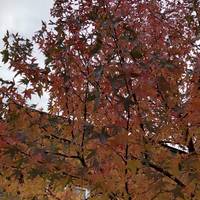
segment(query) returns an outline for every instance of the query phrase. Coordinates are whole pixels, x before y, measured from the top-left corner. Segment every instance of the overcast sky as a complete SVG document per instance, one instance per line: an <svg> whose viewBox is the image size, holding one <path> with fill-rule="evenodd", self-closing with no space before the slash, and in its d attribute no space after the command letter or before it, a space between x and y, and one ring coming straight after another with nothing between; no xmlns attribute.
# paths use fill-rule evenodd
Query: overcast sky
<svg viewBox="0 0 200 200"><path fill-rule="evenodd" d="M41 20L47 20L49 17L49 13L51 6L52 8L53 1L51 0L0 0L0 24L1 34L7 30L20 32L26 35L32 35L35 31L39 29L41 24Z"/></svg>
<svg viewBox="0 0 200 200"><path fill-rule="evenodd" d="M53 2L53 0L0 0L0 49L2 50L3 45L2 40L3 37L7 30L14 33L19 32L19 34L29 38L37 31L40 29L41 25L41 20L46 21L49 19L50 15L50 8L52 8ZM11 79L13 75L9 70L5 68L7 67L0 62L0 66L4 66L0 68L0 77L2 77L5 79ZM44 99L41 101L37 103L41 103ZM1 56L0 59L1 61ZM43 97L46 98L48 97Z"/></svg>

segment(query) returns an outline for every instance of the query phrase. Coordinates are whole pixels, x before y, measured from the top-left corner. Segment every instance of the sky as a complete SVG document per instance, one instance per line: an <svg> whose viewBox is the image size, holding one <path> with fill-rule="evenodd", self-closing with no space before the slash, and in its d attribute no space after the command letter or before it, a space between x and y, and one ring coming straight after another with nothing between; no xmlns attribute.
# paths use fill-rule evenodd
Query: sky
<svg viewBox="0 0 200 200"><path fill-rule="evenodd" d="M17 32L21 35L22 35L31 39L31 38L35 32L39 30L41 26L41 21L48 21L48 20L50 16L50 9L52 8L53 4L53 0L0 0L0 50L2 50L3 46L3 44L2 39L7 30L12 33L16 33ZM8 70L7 66L0 62L0 77L4 78L5 79L12 79L13 75L13 73L12 72ZM40 99L35 97L32 99L32 103L36 104L40 107L44 107L46 104L48 97L47 93ZM39 59L39 61L42 61L42 56L38 53L40 52L36 53ZM0 59L1 61L1 56Z"/></svg>

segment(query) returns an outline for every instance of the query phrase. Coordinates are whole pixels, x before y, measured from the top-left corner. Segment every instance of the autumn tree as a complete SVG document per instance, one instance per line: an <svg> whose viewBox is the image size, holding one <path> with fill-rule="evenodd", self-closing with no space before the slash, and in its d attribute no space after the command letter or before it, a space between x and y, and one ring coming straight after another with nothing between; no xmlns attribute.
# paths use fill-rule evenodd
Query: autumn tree
<svg viewBox="0 0 200 200"><path fill-rule="evenodd" d="M200 25L200 4L198 0L175 1L165 0L148 0L144 1L130 0L55 0L51 13L52 19L47 23L43 22L41 28L31 40L22 37L18 34L7 33L3 39L5 47L1 53L3 60L21 79L20 84L24 85L24 90L19 92L15 78L13 81L0 79L0 104L1 108L0 137L0 172L0 188L5 199L68 199L70 194L67 188L82 187L90 189L90 200L135 200L166 200L200 200L200 159L199 155L200 147L199 136L200 132L200 72L199 47ZM26 102L34 95L40 96L45 92L49 93L48 113L36 110ZM39 51L46 56L44 68L32 54L33 48L36 43L39 47Z"/></svg>

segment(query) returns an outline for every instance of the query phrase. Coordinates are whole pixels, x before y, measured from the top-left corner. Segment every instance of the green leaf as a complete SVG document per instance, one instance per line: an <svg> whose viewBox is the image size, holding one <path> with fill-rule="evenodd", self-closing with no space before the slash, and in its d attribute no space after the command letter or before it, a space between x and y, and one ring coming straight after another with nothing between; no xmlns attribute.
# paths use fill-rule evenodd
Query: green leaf
<svg viewBox="0 0 200 200"><path fill-rule="evenodd" d="M49 65L47 64L51 63L52 60L54 60L50 57L47 57L45 60L45 65Z"/></svg>
<svg viewBox="0 0 200 200"><path fill-rule="evenodd" d="M129 160L127 166L127 167L132 173L136 174L137 170L137 169L141 167L141 162L138 160Z"/></svg>
<svg viewBox="0 0 200 200"><path fill-rule="evenodd" d="M163 59L160 59L160 63L161 67L165 67L169 69L173 69L175 67L173 63L171 61Z"/></svg>
<svg viewBox="0 0 200 200"><path fill-rule="evenodd" d="M139 59L143 57L143 52L142 54L141 50L137 49L133 49L130 53L130 55L131 55L133 59Z"/></svg>
<svg viewBox="0 0 200 200"><path fill-rule="evenodd" d="M18 149L14 146L9 146L11 147L8 147L6 151L3 153L7 154L12 158L14 158L17 153L18 153Z"/></svg>
<svg viewBox="0 0 200 200"><path fill-rule="evenodd" d="M31 104L30 107L34 109L37 107L37 104Z"/></svg>
<svg viewBox="0 0 200 200"><path fill-rule="evenodd" d="M90 92L89 94L88 92L87 101L91 101L95 100L96 96L94 92Z"/></svg>
<svg viewBox="0 0 200 200"><path fill-rule="evenodd" d="M120 37L123 37L121 38L132 42L137 39L137 33L130 27L125 25L124 28L124 34Z"/></svg>
<svg viewBox="0 0 200 200"><path fill-rule="evenodd" d="M25 77L21 79L20 82L21 83L26 84L24 85L28 85L29 81L26 77Z"/></svg>
<svg viewBox="0 0 200 200"><path fill-rule="evenodd" d="M42 176L44 173L44 171L40 168L33 168L27 173L29 174L29 178L33 179L38 176Z"/></svg>
<svg viewBox="0 0 200 200"><path fill-rule="evenodd" d="M9 59L9 54L8 50L4 49L6 50L1 51L2 57L3 55L2 61L5 65L8 61Z"/></svg>
<svg viewBox="0 0 200 200"><path fill-rule="evenodd" d="M90 20L95 21L98 16L98 8L99 10L98 6L94 6L92 10L88 13L88 19Z"/></svg>
<svg viewBox="0 0 200 200"><path fill-rule="evenodd" d="M95 156L96 156L96 150L94 149L93 148L87 156L86 159L89 159Z"/></svg>
<svg viewBox="0 0 200 200"><path fill-rule="evenodd" d="M17 160L16 163L15 163L17 168L20 168L26 161L27 163L27 159L25 158L21 158Z"/></svg>
<svg viewBox="0 0 200 200"><path fill-rule="evenodd" d="M194 21L194 17L192 15L188 15L186 16L185 17L185 18L189 24Z"/></svg>

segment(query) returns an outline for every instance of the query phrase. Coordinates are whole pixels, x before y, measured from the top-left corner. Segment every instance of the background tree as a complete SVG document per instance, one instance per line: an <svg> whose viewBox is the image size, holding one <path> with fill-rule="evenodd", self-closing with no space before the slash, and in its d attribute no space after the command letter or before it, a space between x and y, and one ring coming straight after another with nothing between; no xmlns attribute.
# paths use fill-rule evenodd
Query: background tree
<svg viewBox="0 0 200 200"><path fill-rule="evenodd" d="M47 24L43 22L41 30L33 37L33 42L16 34L7 33L4 38L5 48L2 52L4 63L9 63L10 68L22 77L21 83L27 87L19 94L15 81L9 81L1 80L1 109L0 138L1 153L0 162L1 174L0 185L5 198L34 199L65 199L69 191L63 188L77 186L89 188L91 194L89 199L119 199L136 200L145 199L149 200L158 199L200 199L199 145L200 105L199 97L200 79L199 54L200 6L198 1L155 1L101 0L73 1L55 0L54 5L51 11L52 20ZM27 101L35 94L41 96L45 91L50 94L48 109L49 113L43 113L27 106ZM34 42L38 44L41 52L46 56L45 67L41 68L32 54ZM176 152L172 152L173 146L177 148Z"/></svg>

